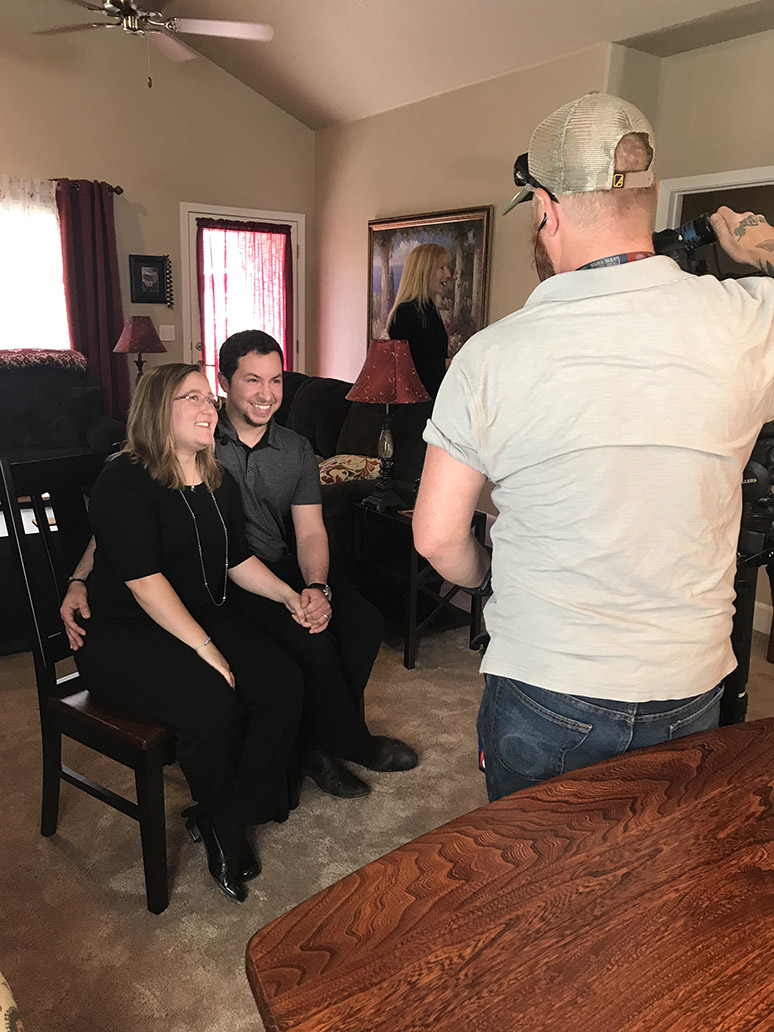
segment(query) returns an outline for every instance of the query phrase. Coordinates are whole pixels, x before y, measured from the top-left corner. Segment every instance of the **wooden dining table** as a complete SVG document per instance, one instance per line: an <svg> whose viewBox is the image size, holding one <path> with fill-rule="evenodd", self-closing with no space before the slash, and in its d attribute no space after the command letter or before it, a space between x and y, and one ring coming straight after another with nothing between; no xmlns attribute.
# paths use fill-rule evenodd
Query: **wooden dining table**
<svg viewBox="0 0 774 1032"><path fill-rule="evenodd" d="M247 949L247 973L263 1022L270 1032L707 1032L771 1032L774 1028L774 719L722 728L624 755L519 792L460 817L379 858L302 903L252 936Z"/></svg>

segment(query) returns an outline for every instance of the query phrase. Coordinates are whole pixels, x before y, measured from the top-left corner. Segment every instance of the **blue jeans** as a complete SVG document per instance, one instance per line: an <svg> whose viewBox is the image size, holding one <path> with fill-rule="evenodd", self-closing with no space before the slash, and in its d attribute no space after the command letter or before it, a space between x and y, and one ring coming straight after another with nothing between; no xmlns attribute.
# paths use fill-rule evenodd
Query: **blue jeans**
<svg viewBox="0 0 774 1032"><path fill-rule="evenodd" d="M560 694L505 677L487 674L478 719L478 734L483 748L487 788L490 801L564 773L587 766L637 748L658 744L718 726L723 684L703 694L685 699L631 703Z"/></svg>

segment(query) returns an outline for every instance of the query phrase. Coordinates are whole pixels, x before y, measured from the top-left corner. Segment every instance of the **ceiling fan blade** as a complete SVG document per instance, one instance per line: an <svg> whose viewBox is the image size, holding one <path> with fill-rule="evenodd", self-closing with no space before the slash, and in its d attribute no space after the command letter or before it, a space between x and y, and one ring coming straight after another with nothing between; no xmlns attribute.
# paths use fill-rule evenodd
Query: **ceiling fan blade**
<svg viewBox="0 0 774 1032"><path fill-rule="evenodd" d="M104 9L102 5L93 3L86 0L66 0L66 2L84 9L99 13L104 13Z"/></svg>
<svg viewBox="0 0 774 1032"><path fill-rule="evenodd" d="M210 19L193 19L179 18L173 20L173 27L175 31L187 33L261 41L268 41L273 38L274 30L272 26L265 23L256 23Z"/></svg>
<svg viewBox="0 0 774 1032"><path fill-rule="evenodd" d="M158 51L171 60L180 62L191 60L199 56L196 52L171 33L165 30L158 30L150 33L150 39Z"/></svg>
<svg viewBox="0 0 774 1032"><path fill-rule="evenodd" d="M31 34L38 35L50 35L84 31L93 29L114 28L121 27L116 23L90 23L37 31Z"/></svg>

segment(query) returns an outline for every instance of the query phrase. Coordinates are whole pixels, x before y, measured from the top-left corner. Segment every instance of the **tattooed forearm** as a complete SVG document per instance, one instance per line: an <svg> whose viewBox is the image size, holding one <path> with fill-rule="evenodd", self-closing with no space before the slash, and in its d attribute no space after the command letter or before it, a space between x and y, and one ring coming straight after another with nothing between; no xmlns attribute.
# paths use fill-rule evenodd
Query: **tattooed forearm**
<svg viewBox="0 0 774 1032"><path fill-rule="evenodd" d="M761 224L765 224L767 221L764 216L751 214L745 217L733 231L736 237L740 239L742 238L748 228Z"/></svg>

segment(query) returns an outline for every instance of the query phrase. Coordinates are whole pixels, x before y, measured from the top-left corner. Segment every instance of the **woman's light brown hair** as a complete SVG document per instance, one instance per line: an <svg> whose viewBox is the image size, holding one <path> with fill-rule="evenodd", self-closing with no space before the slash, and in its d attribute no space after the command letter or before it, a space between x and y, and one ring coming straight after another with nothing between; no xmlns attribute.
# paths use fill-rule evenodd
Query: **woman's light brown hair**
<svg viewBox="0 0 774 1032"><path fill-rule="evenodd" d="M128 454L133 461L142 464L153 479L168 488L179 489L185 486L185 481L176 456L172 431L172 409L183 382L191 373L202 372L198 365L172 363L155 367L141 377L130 406L127 429L127 444L120 454ZM222 472L214 454L214 443L198 452L196 459L197 468L204 482L210 490L215 490L222 482Z"/></svg>

